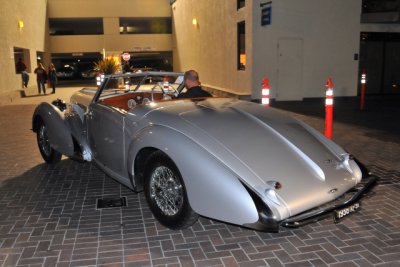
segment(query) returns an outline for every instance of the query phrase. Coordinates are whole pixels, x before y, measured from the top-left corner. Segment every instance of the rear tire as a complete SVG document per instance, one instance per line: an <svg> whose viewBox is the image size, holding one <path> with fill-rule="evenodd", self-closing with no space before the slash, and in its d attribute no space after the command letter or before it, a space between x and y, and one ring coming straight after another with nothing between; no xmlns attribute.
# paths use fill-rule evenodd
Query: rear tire
<svg viewBox="0 0 400 267"><path fill-rule="evenodd" d="M198 215L192 209L189 203L185 186L179 170L169 157L160 151L153 153L146 165L144 188L146 199L151 210L156 219L162 224L167 227L174 230L187 228L194 224L198 220Z"/></svg>
<svg viewBox="0 0 400 267"><path fill-rule="evenodd" d="M46 126L43 121L40 121L39 126L37 132L37 143L39 148L40 154L41 152L42 157L47 163L52 164L58 163L61 160L62 154L52 148L49 141L48 136L48 134Z"/></svg>

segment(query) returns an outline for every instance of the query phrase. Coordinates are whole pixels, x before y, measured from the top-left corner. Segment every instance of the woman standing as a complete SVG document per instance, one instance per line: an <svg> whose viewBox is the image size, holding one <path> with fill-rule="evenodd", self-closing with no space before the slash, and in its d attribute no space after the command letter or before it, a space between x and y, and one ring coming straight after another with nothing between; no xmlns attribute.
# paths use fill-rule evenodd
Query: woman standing
<svg viewBox="0 0 400 267"><path fill-rule="evenodd" d="M55 94L56 86L57 82L57 78L56 71L55 67L53 63L51 63L48 70L48 76L50 84L52 88L52 94Z"/></svg>
<svg viewBox="0 0 400 267"><path fill-rule="evenodd" d="M45 84L47 79L47 75L46 71L43 66L42 63L38 63L38 65L34 72L36 74L37 78L38 93L40 94L41 92L41 88L43 89L43 93L46 94Z"/></svg>

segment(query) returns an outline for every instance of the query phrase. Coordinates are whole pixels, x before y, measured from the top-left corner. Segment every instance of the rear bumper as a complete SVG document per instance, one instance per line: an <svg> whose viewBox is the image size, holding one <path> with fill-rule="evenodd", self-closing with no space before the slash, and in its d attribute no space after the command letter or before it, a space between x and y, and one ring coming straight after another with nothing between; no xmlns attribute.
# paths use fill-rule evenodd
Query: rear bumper
<svg viewBox="0 0 400 267"><path fill-rule="evenodd" d="M374 186L379 178L376 176L370 176L365 178L356 186L344 195L344 199L340 198L340 201L337 200L322 206L304 212L294 216L288 218L280 222L280 226L292 228L299 227L311 223L316 222L329 216L333 216L336 210L347 207L361 200Z"/></svg>

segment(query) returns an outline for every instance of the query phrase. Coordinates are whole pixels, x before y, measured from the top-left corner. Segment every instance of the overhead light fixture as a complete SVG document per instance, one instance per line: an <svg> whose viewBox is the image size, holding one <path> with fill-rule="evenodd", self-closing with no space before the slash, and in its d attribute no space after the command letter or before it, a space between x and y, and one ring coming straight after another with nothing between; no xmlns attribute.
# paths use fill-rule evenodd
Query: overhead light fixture
<svg viewBox="0 0 400 267"><path fill-rule="evenodd" d="M19 20L18 23L18 28L22 29L24 26L24 24L22 20Z"/></svg>

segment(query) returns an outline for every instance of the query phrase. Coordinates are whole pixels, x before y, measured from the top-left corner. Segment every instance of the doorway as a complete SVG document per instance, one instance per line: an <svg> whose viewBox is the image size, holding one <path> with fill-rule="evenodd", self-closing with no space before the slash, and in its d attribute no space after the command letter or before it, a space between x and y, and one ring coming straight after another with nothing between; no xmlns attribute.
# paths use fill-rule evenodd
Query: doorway
<svg viewBox="0 0 400 267"><path fill-rule="evenodd" d="M278 42L278 80L276 98L277 101L297 101L303 99L302 77L303 55L303 39L280 39Z"/></svg>
<svg viewBox="0 0 400 267"><path fill-rule="evenodd" d="M365 71L367 78L366 94L387 95L400 95L400 55L398 51L400 51L400 33L394 33L362 32L360 40L360 60L359 64L360 77L362 72ZM361 86L359 80L359 93Z"/></svg>

